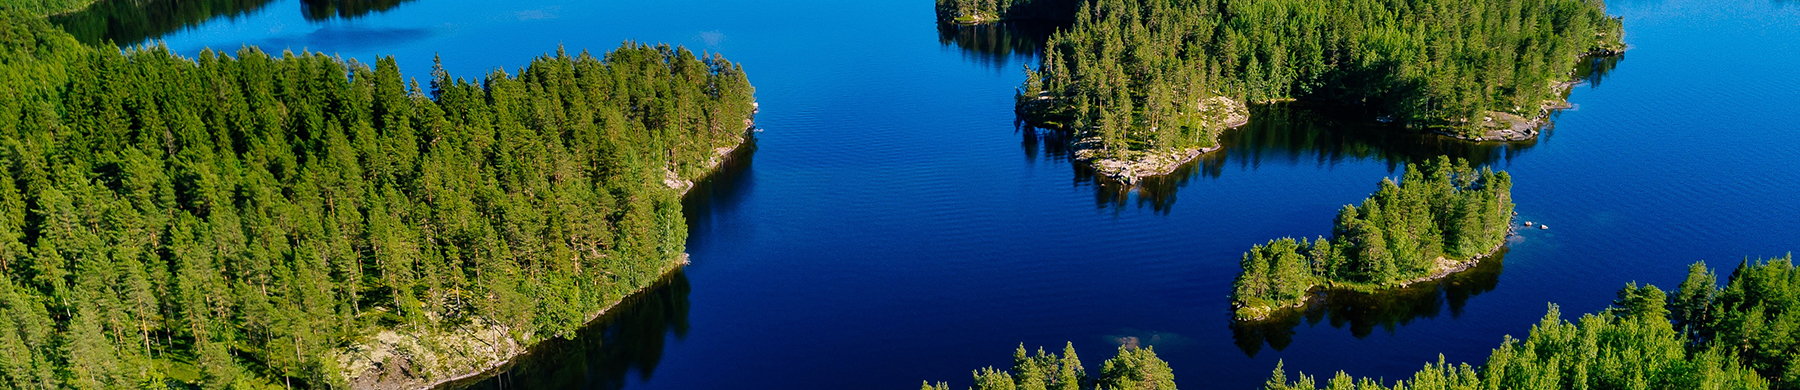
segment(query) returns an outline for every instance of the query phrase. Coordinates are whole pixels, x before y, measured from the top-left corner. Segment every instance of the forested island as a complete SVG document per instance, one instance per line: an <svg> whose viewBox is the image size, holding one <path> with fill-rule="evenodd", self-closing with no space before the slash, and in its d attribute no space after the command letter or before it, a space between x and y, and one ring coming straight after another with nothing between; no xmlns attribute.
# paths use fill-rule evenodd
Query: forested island
<svg viewBox="0 0 1800 390"><path fill-rule="evenodd" d="M571 336L586 322L685 263L686 226L679 199L691 180L707 175L731 149L744 142L756 106L742 66L715 55L698 55L682 48L629 42L600 56L556 50L511 74L499 70L477 79L454 78L440 68L424 81L403 77L391 56L367 63L310 52L270 54L249 46L229 55L208 50L190 59L160 47L85 46L44 19L42 8L0 9L0 151L0 387L18 389L419 387L487 370L545 339Z"/></svg>
<svg viewBox="0 0 1800 390"><path fill-rule="evenodd" d="M1316 289L1345 289L1369 291L1437 278L1468 267L1498 250L1510 234L1513 211L1510 175L1485 168L1476 171L1465 160L1440 157L1422 164L1408 164L1399 183L1384 177L1377 190L1359 205L1346 205L1338 212L1331 237L1320 237L1315 240L1284 238L1253 247L1240 261L1241 272L1234 283L1232 302L1237 320L1262 320L1279 309L1304 305Z"/></svg>
<svg viewBox="0 0 1800 390"><path fill-rule="evenodd" d="M1579 61L1586 56L1615 54L1623 50L1621 21L1606 14L1603 2L1595 0L1528 0L1505 2L1466 0L1387 1L1365 0L1287 0L1236 2L1217 0L940 0L936 5L941 23L983 23L1019 19L1065 19L1071 24L1050 36L1038 67L1029 70L1016 102L1020 117L1033 125L1075 132L1078 159L1088 162L1103 174L1131 183L1142 177L1165 174L1192 157L1215 148L1218 132L1242 123L1244 103L1305 99L1365 107L1382 120L1471 140L1513 140L1533 137L1551 109L1567 106L1563 99Z"/></svg>
<svg viewBox="0 0 1800 390"><path fill-rule="evenodd" d="M1568 322L1555 304L1524 340L1506 336L1481 366L1440 361L1426 364L1410 377L1389 382L1373 378L1358 378L1341 371L1328 378L1298 374L1291 379L1278 363L1264 390L1342 390L1563 389L1800 389L1800 312L1800 274L1789 256L1765 261L1744 261L1731 273L1727 286L1719 288L1715 272L1699 262L1691 266L1687 279L1671 294L1651 285L1622 287L1610 308ZM1054 389L1176 389L1174 375L1166 362L1156 358L1153 350L1121 347L1118 356L1104 364L1097 375L1083 372L1077 362L1070 368L1074 348L1067 346L1061 358L1053 354L1026 355L1021 346L1010 372L988 368L974 372L974 390ZM927 385L923 390L948 390L947 384Z"/></svg>

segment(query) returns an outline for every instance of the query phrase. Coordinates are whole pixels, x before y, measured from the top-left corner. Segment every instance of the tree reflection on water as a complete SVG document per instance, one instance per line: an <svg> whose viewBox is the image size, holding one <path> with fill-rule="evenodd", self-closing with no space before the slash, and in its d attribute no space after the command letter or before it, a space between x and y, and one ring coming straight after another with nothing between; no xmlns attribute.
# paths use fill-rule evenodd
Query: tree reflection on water
<svg viewBox="0 0 1800 390"><path fill-rule="evenodd" d="M1368 337L1378 327L1389 334L1419 318L1439 318L1447 310L1451 318L1460 318L1469 299L1497 288L1506 249L1502 248L1500 252L1480 262L1477 266L1441 279L1373 293L1349 291L1325 291L1304 307L1279 313L1264 321L1231 323L1235 344L1248 356L1253 357L1266 345L1277 351L1285 349L1293 340L1296 328L1303 323L1312 328L1324 322L1334 328L1348 328L1355 338Z"/></svg>
<svg viewBox="0 0 1800 390"><path fill-rule="evenodd" d="M1463 159L1482 165L1502 164L1526 152L1554 134L1554 119L1560 112L1551 113L1551 123L1537 139L1512 142L1472 142L1375 121L1376 114L1360 107L1308 102L1290 102L1251 105L1251 121L1242 127L1225 131L1218 138L1224 149L1205 154L1168 175L1146 178L1133 187L1094 175L1092 170L1081 164L1074 164L1076 185L1092 185L1097 206L1122 207L1129 203L1166 214L1177 200L1176 193L1198 178L1219 178L1229 166L1251 172L1266 164L1334 166L1347 161L1377 160L1386 164L1391 173L1404 165L1444 156ZM1020 122L1015 127L1023 135L1026 157L1031 160L1070 161L1072 157L1066 132L1035 128ZM1589 88L1596 88L1623 59L1624 55L1589 58L1577 69L1576 78Z"/></svg>
<svg viewBox="0 0 1800 390"><path fill-rule="evenodd" d="M271 4L274 0L205 0L191 1L169 0L104 0L95 3L80 11L67 14L50 16L50 20L85 44L102 45L109 42L121 46L131 46L171 33L187 29L217 18L228 17L234 18L246 16ZM413 0L302 0L300 13L309 22L320 22L335 19L354 19L374 12L390 10Z"/></svg>
<svg viewBox="0 0 1800 390"><path fill-rule="evenodd" d="M445 389L497 390L505 389L622 389L628 375L638 375L641 380L650 378L660 361L669 334L678 339L685 336L689 328L690 295L691 287L684 271L677 271L655 286L623 301L610 312L584 328L572 339L551 339L532 347L532 351L518 358L503 370L475 380L455 382L439 387Z"/></svg>

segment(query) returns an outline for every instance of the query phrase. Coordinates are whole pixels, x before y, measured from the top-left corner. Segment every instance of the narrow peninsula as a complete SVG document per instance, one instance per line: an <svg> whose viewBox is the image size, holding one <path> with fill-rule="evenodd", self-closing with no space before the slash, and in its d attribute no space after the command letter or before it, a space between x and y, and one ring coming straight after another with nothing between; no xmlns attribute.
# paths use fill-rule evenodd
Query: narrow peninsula
<svg viewBox="0 0 1800 390"><path fill-rule="evenodd" d="M1047 39L1039 65L1028 71L1017 100L1018 116L1034 126L1072 132L1078 159L1093 165L1100 174L1131 184L1143 177L1165 174L1201 153L1216 149L1218 133L1246 121L1243 104L1303 99L1365 107L1377 118L1420 131L1437 132L1469 141L1531 139L1551 111L1567 106L1564 98L1579 61L1588 56L1617 54L1623 49L1621 20L1607 15L1602 1L1570 0L1380 2L1363 0L1285 0L1261 1L1186 0L939 0L937 7L940 23L972 24L1024 19L1066 20L1069 24Z"/></svg>
<svg viewBox="0 0 1800 390"><path fill-rule="evenodd" d="M1236 318L1241 321L1263 320L1280 309L1303 306L1319 289L1347 289L1371 291L1439 278L1467 268L1500 249L1511 232L1513 205L1510 195L1511 179L1507 173L1469 167L1468 162L1440 157L1424 164L1408 164L1400 183L1384 178L1375 192L1358 206L1346 205L1336 218L1332 237L1313 240L1284 238L1253 247L1241 260L1242 271L1234 283L1232 302Z"/></svg>

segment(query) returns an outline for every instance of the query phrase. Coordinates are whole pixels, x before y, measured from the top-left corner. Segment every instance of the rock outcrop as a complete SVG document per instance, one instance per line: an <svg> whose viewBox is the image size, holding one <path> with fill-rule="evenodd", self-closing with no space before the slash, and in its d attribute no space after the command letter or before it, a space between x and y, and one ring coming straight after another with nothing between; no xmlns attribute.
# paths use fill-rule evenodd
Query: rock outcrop
<svg viewBox="0 0 1800 390"><path fill-rule="evenodd" d="M1180 149L1141 151L1134 150L1106 152L1098 136L1088 136L1076 140L1071 147L1075 160L1088 164L1098 175L1105 176L1129 185L1134 185L1144 178L1170 174L1183 165L1204 154L1222 148L1215 139L1212 146ZM1250 118L1246 104L1224 97L1215 97L1199 103L1203 112L1222 113L1223 125L1213 131L1215 135L1219 132L1246 124Z"/></svg>

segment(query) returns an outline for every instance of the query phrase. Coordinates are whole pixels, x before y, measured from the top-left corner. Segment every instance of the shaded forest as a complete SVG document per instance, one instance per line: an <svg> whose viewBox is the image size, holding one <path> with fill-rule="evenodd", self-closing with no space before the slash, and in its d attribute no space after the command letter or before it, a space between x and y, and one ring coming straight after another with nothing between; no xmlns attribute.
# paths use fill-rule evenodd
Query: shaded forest
<svg viewBox="0 0 1800 390"><path fill-rule="evenodd" d="M0 16L0 193L0 384L17 389L340 387L362 374L402 370L426 380L468 370L550 337L567 337L609 305L652 284L683 262L686 230L675 182L705 176L729 149L743 142L754 109L753 90L740 66L715 55L697 55L682 48L628 42L603 55L557 53L539 57L512 75L501 70L472 80L437 71L424 82L403 77L391 57L366 63L314 53L204 52L190 59L161 48L87 47L34 13L8 9ZM391 349L412 361L370 359L373 352Z"/></svg>
<svg viewBox="0 0 1800 390"><path fill-rule="evenodd" d="M1094 0L1063 7L1074 22L1051 37L1039 66L1029 71L1019 96L1020 115L1037 125L1074 130L1084 138L1098 138L1107 152L1179 149L1211 146L1225 125L1221 114L1201 103L1220 96L1244 103L1304 99L1367 106L1384 117L1418 129L1438 130L1468 138L1481 137L1491 124L1486 120L1494 111L1532 118L1557 105L1585 55L1615 53L1623 49L1621 21L1608 15L1599 0L1288 0L1243 2L1188 0ZM1013 12L1037 12L1055 3L1042 1L946 0L938 3L940 22L981 23L1008 19Z"/></svg>

